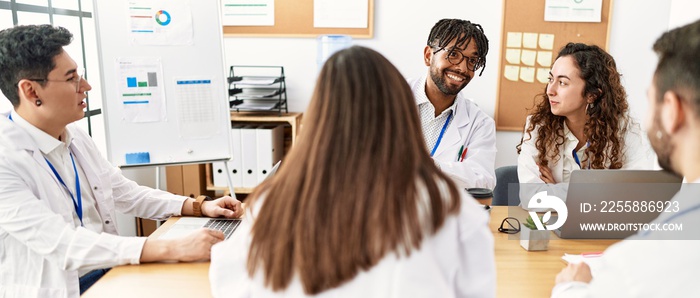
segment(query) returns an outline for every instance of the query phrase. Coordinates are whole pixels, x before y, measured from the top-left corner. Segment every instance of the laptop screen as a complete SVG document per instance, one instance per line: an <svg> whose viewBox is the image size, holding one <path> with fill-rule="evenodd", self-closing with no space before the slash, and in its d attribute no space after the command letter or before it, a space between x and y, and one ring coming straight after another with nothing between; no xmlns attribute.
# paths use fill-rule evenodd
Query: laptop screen
<svg viewBox="0 0 700 298"><path fill-rule="evenodd" d="M651 222L665 209L656 207L665 207L681 187L682 178L663 171L643 170L577 170L572 173L566 197L567 217L562 227L555 231L562 238L601 239L621 239L638 232L641 225Z"/></svg>

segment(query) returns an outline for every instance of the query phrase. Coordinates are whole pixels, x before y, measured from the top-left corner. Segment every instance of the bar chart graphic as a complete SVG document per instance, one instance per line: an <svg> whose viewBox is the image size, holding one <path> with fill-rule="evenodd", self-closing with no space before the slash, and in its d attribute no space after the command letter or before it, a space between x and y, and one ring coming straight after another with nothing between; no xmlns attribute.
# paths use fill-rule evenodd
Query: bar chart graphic
<svg viewBox="0 0 700 298"><path fill-rule="evenodd" d="M127 88L148 87L157 87L158 85L157 73L155 72L147 72L146 74L146 78L140 80L138 77L134 76L126 77L126 84Z"/></svg>
<svg viewBox="0 0 700 298"><path fill-rule="evenodd" d="M125 57L117 59L118 82L122 106L124 114L123 120L127 122L152 122L163 121L165 118L165 106L163 94L164 94L162 81L162 66L158 58L127 58Z"/></svg>

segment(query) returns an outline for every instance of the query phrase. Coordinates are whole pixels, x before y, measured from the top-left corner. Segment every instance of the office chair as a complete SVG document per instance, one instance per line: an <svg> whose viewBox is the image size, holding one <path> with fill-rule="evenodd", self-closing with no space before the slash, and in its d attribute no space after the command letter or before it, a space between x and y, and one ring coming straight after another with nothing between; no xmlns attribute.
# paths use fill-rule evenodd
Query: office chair
<svg viewBox="0 0 700 298"><path fill-rule="evenodd" d="M493 194L492 206L509 206L508 189L509 184L515 183L513 192L514 198L510 200L510 205L515 206L519 205L520 201L519 196L519 182L517 172L517 165L513 165L507 166L500 167L495 170L496 184Z"/></svg>

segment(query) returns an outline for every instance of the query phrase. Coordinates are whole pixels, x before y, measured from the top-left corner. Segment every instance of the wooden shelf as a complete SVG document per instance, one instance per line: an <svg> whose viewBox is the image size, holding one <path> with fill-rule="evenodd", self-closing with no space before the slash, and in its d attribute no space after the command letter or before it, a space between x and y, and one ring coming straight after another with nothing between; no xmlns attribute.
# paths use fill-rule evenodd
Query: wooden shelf
<svg viewBox="0 0 700 298"><path fill-rule="evenodd" d="M255 112L230 112L230 119L232 124L248 123L263 124L285 124L284 135L285 140L284 145L284 153L286 154L296 142L296 139L303 114L299 112L283 113L279 115L275 114ZM210 192L219 192L223 191L225 194L229 194L228 187L218 186L213 186L213 177L211 164L206 164L205 174L206 186L206 190ZM235 194L250 194L254 188L242 187L234 187Z"/></svg>

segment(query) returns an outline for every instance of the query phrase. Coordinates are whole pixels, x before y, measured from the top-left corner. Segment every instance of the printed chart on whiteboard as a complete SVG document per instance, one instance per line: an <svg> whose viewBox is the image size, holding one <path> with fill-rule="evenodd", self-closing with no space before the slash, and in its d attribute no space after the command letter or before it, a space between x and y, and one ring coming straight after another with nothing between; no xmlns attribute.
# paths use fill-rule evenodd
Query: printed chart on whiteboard
<svg viewBox="0 0 700 298"><path fill-rule="evenodd" d="M180 136L184 139L203 138L207 138L219 134L221 110L219 108L219 103L215 99L216 90L214 86L221 86L221 82L214 82L212 78L200 77L176 78L176 88Z"/></svg>
<svg viewBox="0 0 700 298"><path fill-rule="evenodd" d="M193 36L192 17L189 4L189 0L170 0L166 1L160 0L156 1L146 0L129 0L128 10L130 41L133 45L193 45Z"/></svg>
<svg viewBox="0 0 700 298"><path fill-rule="evenodd" d="M159 58L118 58L116 62L116 67L118 82L119 96L123 110L123 121L132 123L137 122L157 122L166 120L166 107L162 77L162 64Z"/></svg>

